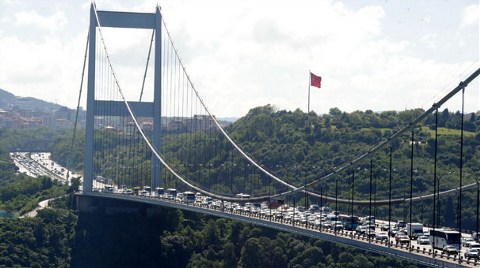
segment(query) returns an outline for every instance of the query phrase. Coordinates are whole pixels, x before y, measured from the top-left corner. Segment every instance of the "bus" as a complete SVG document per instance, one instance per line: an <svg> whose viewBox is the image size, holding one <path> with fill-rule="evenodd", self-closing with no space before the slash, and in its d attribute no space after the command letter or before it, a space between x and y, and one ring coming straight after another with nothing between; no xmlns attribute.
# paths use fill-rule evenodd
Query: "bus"
<svg viewBox="0 0 480 268"><path fill-rule="evenodd" d="M235 195L237 196L235 197L240 198L246 199L250 198L250 195L241 193Z"/></svg>
<svg viewBox="0 0 480 268"><path fill-rule="evenodd" d="M194 203L196 199L195 193L190 191L187 191L183 193L183 202L186 203Z"/></svg>
<svg viewBox="0 0 480 268"><path fill-rule="evenodd" d="M460 249L461 238L461 234L457 231L441 229L431 229L430 231L430 235L429 237L430 243L433 247L438 249L442 249L447 246L450 245L454 246L456 249Z"/></svg>
<svg viewBox="0 0 480 268"><path fill-rule="evenodd" d="M343 225L345 230L356 230L360 223L359 217L355 216L347 215L341 215L337 218L339 218L339 220Z"/></svg>
<svg viewBox="0 0 480 268"><path fill-rule="evenodd" d="M163 196L165 193L165 189L160 187L156 187L155 190L156 190L156 194L159 196Z"/></svg>
<svg viewBox="0 0 480 268"><path fill-rule="evenodd" d="M174 200L176 198L177 194L177 190L174 188L167 188L165 194L166 194L166 198L168 199L172 199Z"/></svg>

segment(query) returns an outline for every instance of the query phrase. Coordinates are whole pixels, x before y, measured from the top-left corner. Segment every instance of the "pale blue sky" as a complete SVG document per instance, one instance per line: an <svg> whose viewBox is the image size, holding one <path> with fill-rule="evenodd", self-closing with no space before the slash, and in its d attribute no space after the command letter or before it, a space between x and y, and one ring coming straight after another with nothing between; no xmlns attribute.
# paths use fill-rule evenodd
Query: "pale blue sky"
<svg viewBox="0 0 480 268"><path fill-rule="evenodd" d="M479 5L477 0L383 1L364 0L338 1L215 1L158 1L180 54L196 87L212 112L220 117L245 115L250 108L271 103L280 109L293 110L297 108L307 111L308 69L323 77L322 89L312 90L311 108L318 113L326 113L333 106L349 112L356 110L399 110L422 107L426 109L479 66ZM56 102L73 108L76 104L88 25L90 1L33 1L0 0L0 87L20 96L31 96ZM150 33L127 32L106 34L106 43L110 47L112 59L120 73L125 69L134 76L121 75L119 79L132 95L137 95L148 49ZM157 1L108 1L96 1L99 10L154 12ZM480 110L479 79L466 90L466 110L471 111ZM450 110L459 110L459 102L457 97L446 105Z"/></svg>

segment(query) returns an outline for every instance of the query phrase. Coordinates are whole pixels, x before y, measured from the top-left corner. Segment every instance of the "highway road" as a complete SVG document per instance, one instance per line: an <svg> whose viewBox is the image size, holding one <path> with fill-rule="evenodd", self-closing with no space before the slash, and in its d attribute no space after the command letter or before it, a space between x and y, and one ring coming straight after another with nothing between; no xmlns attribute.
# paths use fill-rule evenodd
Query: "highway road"
<svg viewBox="0 0 480 268"><path fill-rule="evenodd" d="M76 174L52 160L51 159L51 153L47 152L36 153L24 152L16 152L14 153L10 153L10 156L13 160L16 166L19 167L19 173L22 173L32 177L47 176L53 180L57 180L65 184L70 185L71 179L77 177L81 177L81 174Z"/></svg>

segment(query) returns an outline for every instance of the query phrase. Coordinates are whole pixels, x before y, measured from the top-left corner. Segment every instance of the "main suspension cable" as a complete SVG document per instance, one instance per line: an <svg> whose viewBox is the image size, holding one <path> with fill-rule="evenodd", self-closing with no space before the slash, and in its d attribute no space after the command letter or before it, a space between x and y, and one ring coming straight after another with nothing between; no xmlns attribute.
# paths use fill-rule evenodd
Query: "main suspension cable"
<svg viewBox="0 0 480 268"><path fill-rule="evenodd" d="M223 200L230 200L234 201L245 200L253 201L290 195L300 191L305 191L306 189L315 185L320 181L328 178L346 169L356 166L360 161L374 153L387 144L393 139L397 137L430 114L431 112L439 107L458 92L459 88L463 88L480 74L480 69L477 70L458 86L437 103L433 104L431 108L402 128L390 136L390 137L357 158L338 168L334 168L331 172L307 184L297 187L275 176L253 160L249 155L240 148L225 131L208 109L205 103L199 94L186 71L185 67L179 56L178 52L174 45L170 34L167 29L164 21L162 20L170 42L181 68L186 76L186 78L197 98L211 119L226 138L238 151L244 157L254 166L260 170L265 174L281 184L287 186L291 190L271 196L264 196L252 197L245 199L229 197L212 193L190 183L173 169L160 155L154 147L149 141L139 124L129 104L126 100L115 73L108 54L102 32L101 27L96 8L94 7L98 27L108 63L111 70L112 74L121 96L134 123L145 141L159 161L177 178L189 187L204 194ZM310 192L311 195L318 196L315 192Z"/></svg>

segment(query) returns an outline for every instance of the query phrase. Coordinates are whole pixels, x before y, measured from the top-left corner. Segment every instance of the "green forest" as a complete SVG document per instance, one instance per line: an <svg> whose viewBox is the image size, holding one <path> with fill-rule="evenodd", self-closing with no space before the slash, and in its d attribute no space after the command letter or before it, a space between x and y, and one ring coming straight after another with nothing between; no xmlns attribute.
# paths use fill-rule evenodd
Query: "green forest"
<svg viewBox="0 0 480 268"><path fill-rule="evenodd" d="M0 267L182 267L418 267L405 262L326 242L301 237L228 220L163 208L156 215L148 217L144 214L77 213L74 209L73 188L61 185L47 177L34 179L15 173L16 169L8 156L9 151L36 145L35 150L51 151L55 160L76 170L83 168L83 134L80 130L72 146L72 131L0 129L0 210L14 211L19 215L33 208L38 201L52 197L70 194L51 203L53 208L42 210L36 218L0 218ZM369 149L420 114L422 110L375 112L371 111L346 113L334 107L326 115L306 114L298 110L292 112L280 110L269 105L252 109L246 116L226 128L230 136L256 160L299 185ZM438 115L438 172L441 176L440 189L450 189L458 186L461 115L445 110ZM414 192L421 194L432 193L435 118L433 114L414 129L416 140L414 151L415 167ZM408 134L391 142L395 168L392 196L397 197L404 196L409 190L411 146ZM467 174L480 174L480 151L476 149L480 142L480 124L475 113L464 116L463 172ZM227 189L223 183L236 187L233 192L262 186L267 192L270 185L259 185L262 181L250 175L248 180L240 182L243 175L240 161L229 171L228 182L220 182L214 178L226 175L223 170L210 170L202 183L213 189ZM376 199L386 198L387 183L385 171L388 166L388 147L374 159ZM472 230L476 226L476 190L463 190L462 227ZM333 180L318 184L313 190L333 196L337 190L342 198L350 197L349 173L340 177L339 190L335 189ZM355 189L357 198L369 199L369 161L360 165L356 173ZM457 195L440 199L440 221L443 225L456 227L456 218L447 215L457 212ZM186 140L191 133L178 133L165 143L164 149L171 159L179 159L190 143L177 141ZM415 205L412 213L416 221L431 222L431 201ZM409 211L407 205L396 205L393 211L395 218L405 218ZM378 218L386 217L386 207L377 207L375 213ZM108 152L113 157L126 149L120 145ZM464 184L475 182L478 176L464 176ZM231 155L224 155L225 160L235 164L238 158ZM219 161L213 157L201 159L205 164ZM366 208L357 207L357 212L367 214ZM297 197L297 202L306 202L303 195ZM338 208L345 211L350 209L345 205ZM149 155L142 159L148 165ZM308 115L311 124L305 124ZM111 138L121 133L111 133ZM313 197L309 202L318 203ZM189 171L200 173L201 169Z"/></svg>

